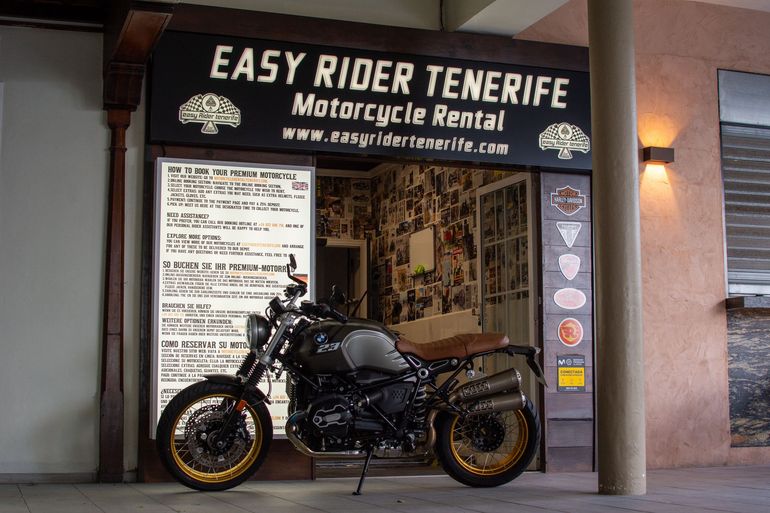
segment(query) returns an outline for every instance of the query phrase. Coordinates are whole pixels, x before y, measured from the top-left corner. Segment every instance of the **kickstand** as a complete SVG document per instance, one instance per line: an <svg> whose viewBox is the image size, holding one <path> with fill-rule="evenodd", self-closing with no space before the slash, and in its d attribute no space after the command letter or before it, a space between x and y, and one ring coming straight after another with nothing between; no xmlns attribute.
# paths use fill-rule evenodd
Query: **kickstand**
<svg viewBox="0 0 770 513"><path fill-rule="evenodd" d="M369 447L367 450L367 455L359 482L356 491L351 494L355 496L360 496L363 483L367 474L369 466L373 453L373 447Z"/></svg>

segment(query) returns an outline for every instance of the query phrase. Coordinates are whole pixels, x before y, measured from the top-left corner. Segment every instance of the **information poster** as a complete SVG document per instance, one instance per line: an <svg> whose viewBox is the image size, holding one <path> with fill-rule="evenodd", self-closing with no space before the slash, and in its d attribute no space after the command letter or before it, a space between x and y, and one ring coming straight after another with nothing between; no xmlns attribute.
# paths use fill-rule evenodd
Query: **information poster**
<svg viewBox="0 0 770 513"><path fill-rule="evenodd" d="M156 169L156 221L154 256L154 391L152 437L163 408L176 393L210 373L235 373L248 350L245 334L245 318L249 313L263 312L272 298L282 293L289 280L285 272L290 253L295 254L298 265L296 275L307 279L311 293L314 289L311 273L314 268L314 173L312 168L189 160L158 159ZM273 379L271 412L275 434L283 434L287 411L284 375L281 380ZM266 382L260 388L268 392Z"/></svg>

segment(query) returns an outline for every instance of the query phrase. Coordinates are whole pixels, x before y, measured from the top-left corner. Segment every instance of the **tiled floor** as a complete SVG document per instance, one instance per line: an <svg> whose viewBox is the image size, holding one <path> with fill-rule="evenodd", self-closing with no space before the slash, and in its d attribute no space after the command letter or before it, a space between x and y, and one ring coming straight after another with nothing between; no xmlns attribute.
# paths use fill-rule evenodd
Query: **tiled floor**
<svg viewBox="0 0 770 513"><path fill-rule="evenodd" d="M362 497L351 496L357 480L351 478L321 479L311 482L250 482L227 492L211 493L194 492L176 484L146 484L138 483L115 485L89 484L0 485L0 513L164 513L179 512L202 513L319 513L381 513L392 512L415 513L535 513L557 512L572 513L635 512L668 513L704 512L770 513L770 466L649 471L647 496L597 496L597 474L588 473L552 474L527 473L508 485L490 489L477 489L465 487L444 476L374 477L367 479Z"/></svg>

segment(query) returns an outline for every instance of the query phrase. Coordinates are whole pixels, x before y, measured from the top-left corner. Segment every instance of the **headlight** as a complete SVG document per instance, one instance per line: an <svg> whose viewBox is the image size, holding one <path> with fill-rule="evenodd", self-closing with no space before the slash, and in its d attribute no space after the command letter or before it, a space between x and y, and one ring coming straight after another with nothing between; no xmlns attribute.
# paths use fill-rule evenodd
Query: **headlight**
<svg viewBox="0 0 770 513"><path fill-rule="evenodd" d="M246 326L246 336L252 350L261 350L268 341L270 337L271 327L269 320L261 314L252 314L247 317Z"/></svg>

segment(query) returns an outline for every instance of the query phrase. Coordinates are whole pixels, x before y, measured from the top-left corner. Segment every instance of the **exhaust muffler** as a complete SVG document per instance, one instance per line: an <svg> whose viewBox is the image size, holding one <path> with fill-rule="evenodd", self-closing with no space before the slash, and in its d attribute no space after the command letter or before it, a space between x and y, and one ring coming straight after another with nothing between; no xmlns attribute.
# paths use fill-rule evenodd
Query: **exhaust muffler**
<svg viewBox="0 0 770 513"><path fill-rule="evenodd" d="M493 375L477 379L469 382L457 388L450 396L449 401L451 403L459 402L466 403L472 400L492 395L501 392L519 392L521 388L521 374L515 369L509 369Z"/></svg>
<svg viewBox="0 0 770 513"><path fill-rule="evenodd" d="M496 395L483 397L468 405L467 404L468 415L474 415L505 411L518 410L522 409L526 403L526 397L521 391L505 393Z"/></svg>

